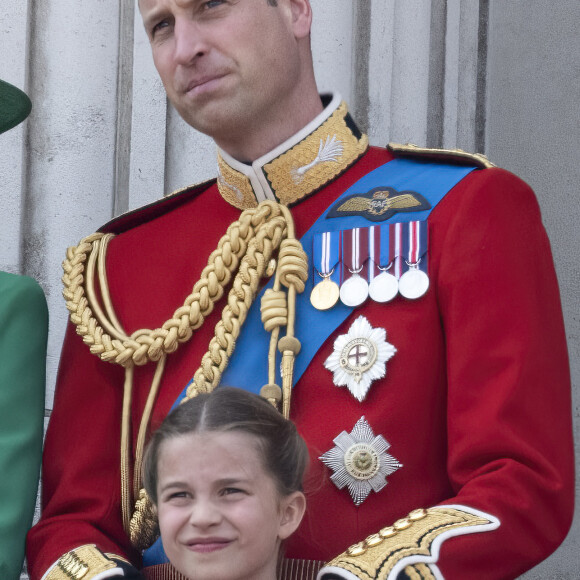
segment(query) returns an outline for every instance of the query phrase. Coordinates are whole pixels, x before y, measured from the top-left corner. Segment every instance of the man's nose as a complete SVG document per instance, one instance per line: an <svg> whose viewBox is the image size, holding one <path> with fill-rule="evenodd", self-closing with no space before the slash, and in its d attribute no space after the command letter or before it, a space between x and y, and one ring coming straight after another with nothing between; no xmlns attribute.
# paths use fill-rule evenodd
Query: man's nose
<svg viewBox="0 0 580 580"><path fill-rule="evenodd" d="M207 36L202 27L195 20L187 18L177 18L174 25L175 49L175 59L179 64L188 65L197 58L207 53L209 49L207 41Z"/></svg>

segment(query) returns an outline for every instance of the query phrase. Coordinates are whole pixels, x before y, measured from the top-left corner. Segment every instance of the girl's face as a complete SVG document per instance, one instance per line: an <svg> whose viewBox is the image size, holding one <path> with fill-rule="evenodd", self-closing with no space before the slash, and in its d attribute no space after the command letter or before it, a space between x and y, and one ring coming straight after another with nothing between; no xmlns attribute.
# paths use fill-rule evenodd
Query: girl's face
<svg viewBox="0 0 580 580"><path fill-rule="evenodd" d="M263 468L258 438L246 433L233 431L183 435L163 442L160 449L158 468L158 514L163 546L170 561L181 573L194 580L273 580L276 576L276 565L280 542L291 534L298 526L304 511L305 501L302 493L296 492L287 497L280 497L273 477Z"/></svg>

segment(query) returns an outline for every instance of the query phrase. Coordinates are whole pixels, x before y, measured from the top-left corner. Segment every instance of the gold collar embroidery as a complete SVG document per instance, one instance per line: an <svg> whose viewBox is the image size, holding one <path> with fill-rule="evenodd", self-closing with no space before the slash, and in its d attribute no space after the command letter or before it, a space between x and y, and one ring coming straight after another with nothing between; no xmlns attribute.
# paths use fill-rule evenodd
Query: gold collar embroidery
<svg viewBox="0 0 580 580"><path fill-rule="evenodd" d="M299 201L324 186L344 171L366 152L368 145L368 137L360 132L351 118L346 105L337 94L332 99L323 112L302 130L272 151L263 156L249 165L239 162L222 150L218 148L218 164L219 170L218 185L221 195L228 203L241 210L256 207L258 203L267 199L289 206Z"/></svg>

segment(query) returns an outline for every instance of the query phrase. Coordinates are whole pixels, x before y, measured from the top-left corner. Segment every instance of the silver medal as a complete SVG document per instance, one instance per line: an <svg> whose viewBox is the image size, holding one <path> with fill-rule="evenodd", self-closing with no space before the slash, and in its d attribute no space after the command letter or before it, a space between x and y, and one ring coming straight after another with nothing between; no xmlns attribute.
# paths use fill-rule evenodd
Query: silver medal
<svg viewBox="0 0 580 580"><path fill-rule="evenodd" d="M340 298L343 304L349 307L356 307L361 305L367 298L369 294L369 287L368 282L357 273L355 273L351 277L342 284L340 288Z"/></svg>
<svg viewBox="0 0 580 580"><path fill-rule="evenodd" d="M410 269L402 275L399 281L399 292L405 298L413 300L422 297L427 291L429 287L429 278L427 274L418 268L416 264L410 266Z"/></svg>
<svg viewBox="0 0 580 580"><path fill-rule="evenodd" d="M372 280L369 286L369 295L372 300L379 303L385 303L395 298L399 290L399 282L395 276L385 271L383 271Z"/></svg>

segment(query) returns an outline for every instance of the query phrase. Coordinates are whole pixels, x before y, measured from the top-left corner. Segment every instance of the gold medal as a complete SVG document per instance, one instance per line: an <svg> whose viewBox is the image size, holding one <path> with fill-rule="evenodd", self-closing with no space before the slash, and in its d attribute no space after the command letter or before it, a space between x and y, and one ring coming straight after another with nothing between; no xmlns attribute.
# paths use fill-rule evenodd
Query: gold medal
<svg viewBox="0 0 580 580"><path fill-rule="evenodd" d="M310 297L311 304L318 310L324 311L333 307L339 301L340 291L338 285L330 279L330 276L327 276L313 288Z"/></svg>
<svg viewBox="0 0 580 580"><path fill-rule="evenodd" d="M316 280L316 275L322 279L313 287L310 296L310 301L314 308L321 311L325 311L330 309L336 305L340 296L340 290L338 284L332 280L339 255L339 241L340 237L338 232L324 232L315 236L313 243L313 255L315 278Z"/></svg>

